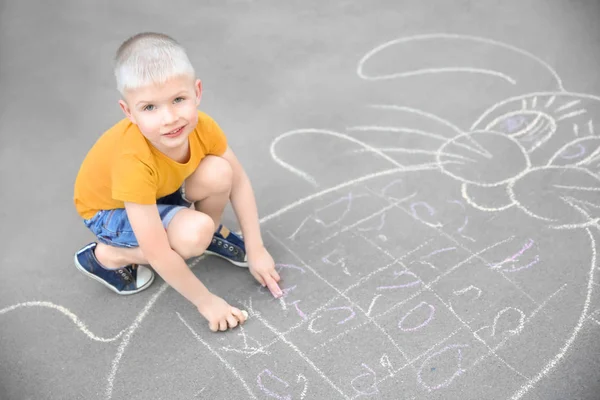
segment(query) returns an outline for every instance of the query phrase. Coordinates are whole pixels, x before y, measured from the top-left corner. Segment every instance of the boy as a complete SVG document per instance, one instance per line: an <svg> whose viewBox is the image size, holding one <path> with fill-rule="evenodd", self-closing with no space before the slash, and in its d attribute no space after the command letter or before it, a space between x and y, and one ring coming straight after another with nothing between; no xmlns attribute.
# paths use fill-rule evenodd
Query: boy
<svg viewBox="0 0 600 400"><path fill-rule="evenodd" d="M271 256L262 243L255 200L249 179L233 152L227 145L227 139L217 123L204 113L197 110L201 97L202 87L184 50L175 40L164 34L141 33L126 40L117 50L115 72L118 90L121 94L120 105L126 117L103 134L89 151L79 170L74 187L74 201L77 211L98 240L85 246L75 254L75 265L84 274L98 281L119 294L133 294L148 288L154 280L154 272L138 264L149 264L172 287L194 304L207 321L212 331L223 331L245 322L245 314L210 292L190 270L184 260L205 253L220 256L241 267L248 267L251 274L277 298L282 294L277 283L280 279ZM219 222L227 202L230 201L240 224L243 238L230 231Z"/></svg>

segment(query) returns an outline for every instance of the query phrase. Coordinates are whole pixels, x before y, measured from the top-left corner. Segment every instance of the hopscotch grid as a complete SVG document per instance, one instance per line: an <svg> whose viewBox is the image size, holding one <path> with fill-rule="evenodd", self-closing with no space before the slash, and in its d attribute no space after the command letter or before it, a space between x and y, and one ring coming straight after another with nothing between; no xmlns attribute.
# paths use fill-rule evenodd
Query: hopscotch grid
<svg viewBox="0 0 600 400"><path fill-rule="evenodd" d="M437 231L439 235L446 238L456 244L460 248L471 255L476 254L468 248L461 243L451 235L436 227L433 227L424 223L424 222L415 217L412 213L407 210L399 205L396 205L397 208L409 216L423 225L428 227ZM537 302L534 298L508 278L501 270L496 271L508 282L537 306L539 306L539 302ZM368 190L375 195L387 200L390 201L390 199L384 196L382 196L378 193L367 187L367 191ZM481 261L486 265L492 264L482 257L478 255L477 258Z"/></svg>
<svg viewBox="0 0 600 400"><path fill-rule="evenodd" d="M475 339L482 343L499 361L505 365L510 369L526 380L531 379L518 371L499 356L495 352L485 341L478 337L478 336L468 323L463 320L446 301L444 301L440 295L429 285L426 289L433 294L448 310L465 328L471 332ZM395 258L387 250L382 248L374 242L365 236L364 239L368 241L386 255L391 258ZM406 270L410 272L421 282L423 282L419 275L418 275L411 270L405 265L403 265Z"/></svg>
<svg viewBox="0 0 600 400"><path fill-rule="evenodd" d="M378 319L384 317L393 312L398 308L409 302L427 290L441 279L475 258L477 254L469 255L469 256L452 267L429 282L424 284L423 287L405 299L395 304L387 310L374 316L373 319ZM512 240L512 237L511 237L479 251L479 253L483 253L499 245ZM356 327L349 330L342 332L330 340L336 340L358 327ZM359 326L367 325L367 321Z"/></svg>
<svg viewBox="0 0 600 400"><path fill-rule="evenodd" d="M386 270L419 250L429 244L432 240L429 240L424 243L409 251L396 260L362 277L356 282L345 289L342 293L344 294L366 282L375 275ZM340 299L343 295L337 294L331 298L307 316L306 320L303 319L283 333L283 335L288 335L303 326L308 321L312 319L329 305L334 302ZM277 338L265 345L260 347L247 356L249 358L264 351L281 340ZM354 330L354 328L350 328L347 332ZM364 323L357 326L367 325ZM271 234L269 230L267 233ZM351 231L350 233L354 235Z"/></svg>
<svg viewBox="0 0 600 400"><path fill-rule="evenodd" d="M315 276L331 288L347 301L348 301L351 306L361 312L365 318L367 318L369 322L375 325L388 339L398 351L403 358L408 361L408 358L405 353L386 330L382 328L374 318L368 315L364 309L357 304L347 295L341 291L327 280L321 276L318 272L308 265L291 249L284 243L279 240L278 238L271 234L270 234L274 240L278 242L283 247L294 257L307 269L312 272Z"/></svg>

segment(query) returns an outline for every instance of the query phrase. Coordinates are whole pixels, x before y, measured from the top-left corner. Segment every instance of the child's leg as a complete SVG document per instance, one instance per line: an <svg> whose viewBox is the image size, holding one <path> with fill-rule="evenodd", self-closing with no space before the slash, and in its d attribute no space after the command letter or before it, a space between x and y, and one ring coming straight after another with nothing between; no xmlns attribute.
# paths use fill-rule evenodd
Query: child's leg
<svg viewBox="0 0 600 400"><path fill-rule="evenodd" d="M180 209L167 221L162 220L166 227L167 235L171 248L185 259L201 255L206 249L210 243L214 229L212 221L208 216L189 209ZM112 246L101 242L97 244L95 251L96 257L101 264L108 268L117 268L131 264L149 264L146 258L134 239L129 239L128 245L137 247L130 247ZM122 222L121 225L127 227L128 222ZM123 212L122 218L126 218L126 214Z"/></svg>
<svg viewBox="0 0 600 400"><path fill-rule="evenodd" d="M213 156L207 156L202 161L194 173L186 179L184 186L186 200L194 204L195 209L209 216L213 219L215 228L219 228L222 215L229 200L232 185L233 175L232 169L227 161L219 157Z"/></svg>
<svg viewBox="0 0 600 400"><path fill-rule="evenodd" d="M183 192L184 200L194 203L195 209L208 216L214 221L215 233L210 244L206 250L206 254L219 256L238 266L248 267L245 245L242 237L232 232L220 223L223 212L230 199L233 180L233 172L228 161L222 158L208 155L200 164L194 173L187 178L183 186Z"/></svg>

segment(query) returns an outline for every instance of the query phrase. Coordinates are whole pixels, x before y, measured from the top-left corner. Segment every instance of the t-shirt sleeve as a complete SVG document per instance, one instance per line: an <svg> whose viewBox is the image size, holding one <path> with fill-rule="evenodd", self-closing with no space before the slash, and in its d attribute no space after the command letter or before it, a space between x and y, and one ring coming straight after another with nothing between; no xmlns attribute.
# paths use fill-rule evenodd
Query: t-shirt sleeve
<svg viewBox="0 0 600 400"><path fill-rule="evenodd" d="M113 199L125 202L131 202L141 204L156 204L157 185L156 174L149 165L133 155L123 155L116 158L112 168L112 195Z"/></svg>
<svg viewBox="0 0 600 400"><path fill-rule="evenodd" d="M221 156L227 151L228 143L225 134L216 121L206 114L202 114L201 117L204 121L203 131L207 154Z"/></svg>

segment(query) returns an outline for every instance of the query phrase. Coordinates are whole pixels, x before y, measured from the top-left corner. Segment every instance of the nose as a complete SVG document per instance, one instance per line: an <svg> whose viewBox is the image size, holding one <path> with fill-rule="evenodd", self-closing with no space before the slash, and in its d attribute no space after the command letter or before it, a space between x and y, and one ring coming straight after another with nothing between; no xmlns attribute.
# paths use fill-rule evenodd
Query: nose
<svg viewBox="0 0 600 400"><path fill-rule="evenodd" d="M165 125L169 125L173 123L177 120L177 116L172 107L168 106L164 107L163 108L163 124Z"/></svg>

